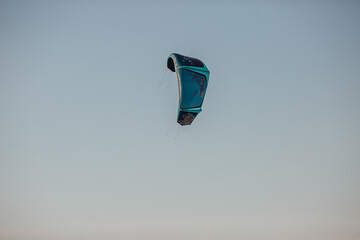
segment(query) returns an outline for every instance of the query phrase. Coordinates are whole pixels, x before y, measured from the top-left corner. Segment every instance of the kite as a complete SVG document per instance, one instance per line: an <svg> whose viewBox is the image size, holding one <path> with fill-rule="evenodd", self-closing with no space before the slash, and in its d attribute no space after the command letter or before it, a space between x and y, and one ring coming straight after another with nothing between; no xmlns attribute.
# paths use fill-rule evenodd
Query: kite
<svg viewBox="0 0 360 240"><path fill-rule="evenodd" d="M171 53L167 61L167 66L172 72L176 72L178 82L179 92L179 100L178 115L177 122L182 126L186 125L190 125L198 114L202 111L202 106L205 96L206 90L208 85L209 77L209 71L205 64L198 59L181 55L176 53Z"/></svg>

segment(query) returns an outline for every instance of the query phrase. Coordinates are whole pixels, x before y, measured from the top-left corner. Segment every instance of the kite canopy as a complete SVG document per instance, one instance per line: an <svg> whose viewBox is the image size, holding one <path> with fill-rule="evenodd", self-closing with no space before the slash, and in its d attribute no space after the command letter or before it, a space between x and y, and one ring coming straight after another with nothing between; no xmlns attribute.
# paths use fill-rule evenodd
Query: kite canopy
<svg viewBox="0 0 360 240"><path fill-rule="evenodd" d="M179 89L179 102L178 117L177 122L181 125L190 125L195 118L202 110L202 104L204 100L209 78L209 71L203 62L198 59L181 55L176 53L171 53L167 61L167 66L172 72L176 72L178 81Z"/></svg>

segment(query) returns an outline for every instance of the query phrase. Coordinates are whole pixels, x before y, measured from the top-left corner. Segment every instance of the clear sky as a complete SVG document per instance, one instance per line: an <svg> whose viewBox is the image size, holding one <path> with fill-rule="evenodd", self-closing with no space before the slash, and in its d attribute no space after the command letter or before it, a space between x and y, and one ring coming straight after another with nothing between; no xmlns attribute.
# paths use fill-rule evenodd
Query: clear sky
<svg viewBox="0 0 360 240"><path fill-rule="evenodd" d="M360 240L360 1L275 1L271 2L260 1L228 2L157 1L146 3L141 1L0 1L0 239L13 240L218 240ZM178 92L176 76L166 68L167 56L173 52L201 59L210 69L210 81L202 111L191 126L182 127L176 123Z"/></svg>

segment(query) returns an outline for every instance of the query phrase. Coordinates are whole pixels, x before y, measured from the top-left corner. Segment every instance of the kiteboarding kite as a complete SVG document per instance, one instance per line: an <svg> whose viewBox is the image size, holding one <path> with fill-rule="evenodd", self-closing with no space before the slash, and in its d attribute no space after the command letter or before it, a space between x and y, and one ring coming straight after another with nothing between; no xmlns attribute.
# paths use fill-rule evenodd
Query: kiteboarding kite
<svg viewBox="0 0 360 240"><path fill-rule="evenodd" d="M209 71L205 64L198 59L181 55L176 53L171 53L167 61L167 66L172 72L176 72L178 82L179 90L179 102L178 115L177 122L182 126L186 125L190 125L198 114L202 111L202 105L204 100L209 78Z"/></svg>

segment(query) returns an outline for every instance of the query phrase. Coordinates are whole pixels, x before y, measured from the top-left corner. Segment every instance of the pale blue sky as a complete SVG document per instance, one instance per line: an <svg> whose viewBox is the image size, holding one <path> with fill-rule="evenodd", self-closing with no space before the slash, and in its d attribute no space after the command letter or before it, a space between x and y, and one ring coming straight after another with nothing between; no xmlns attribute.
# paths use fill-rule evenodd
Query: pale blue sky
<svg viewBox="0 0 360 240"><path fill-rule="evenodd" d="M360 234L360 1L321 1L304 3L292 1L256 2L174 2L159 1L154 3L110 1L0 1L0 239L23 240L99 240L206 240L231 239L266 240L359 240ZM174 52L204 60L210 71L210 81L202 112L189 127L181 127L176 122L178 94L176 76L166 69L166 58Z"/></svg>

